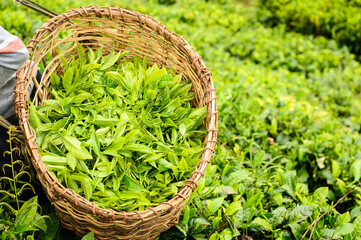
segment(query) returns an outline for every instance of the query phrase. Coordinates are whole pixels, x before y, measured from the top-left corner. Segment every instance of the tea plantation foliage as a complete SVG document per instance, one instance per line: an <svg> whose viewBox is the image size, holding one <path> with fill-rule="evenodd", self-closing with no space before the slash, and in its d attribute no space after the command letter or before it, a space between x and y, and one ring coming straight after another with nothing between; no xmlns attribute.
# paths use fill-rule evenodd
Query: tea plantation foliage
<svg viewBox="0 0 361 240"><path fill-rule="evenodd" d="M352 53L360 53L360 36L361 2L341 0L325 1L296 0L280 1L246 1L226 0L192 1L183 0L135 1L104 0L92 1L80 0L70 1L58 0L50 1L38 0L37 2L59 12L82 5L114 6L142 12L158 19L170 29L185 38L203 58L207 66L212 72L217 94L219 117L219 137L213 161L185 209L177 226L162 234L159 239L300 239L315 219L327 211L361 180L361 139L360 135L361 77L361 66ZM313 230L312 239L361 239L361 189L357 188L319 220ZM0 7L0 25L28 41L46 19L23 7L15 7L11 1L2 0ZM311 228L304 239L308 239L311 234ZM61 233L56 238L62 239Z"/></svg>
<svg viewBox="0 0 361 240"><path fill-rule="evenodd" d="M359 56L361 52L361 34L360 30L361 24L361 16L360 14L361 0L323 0L319 1L283 0L260 0L261 9L258 14L258 18L263 22L270 26L274 26L280 24L285 24L288 29L307 34L321 35L330 38L332 38L341 45L346 45L350 50L352 52Z"/></svg>

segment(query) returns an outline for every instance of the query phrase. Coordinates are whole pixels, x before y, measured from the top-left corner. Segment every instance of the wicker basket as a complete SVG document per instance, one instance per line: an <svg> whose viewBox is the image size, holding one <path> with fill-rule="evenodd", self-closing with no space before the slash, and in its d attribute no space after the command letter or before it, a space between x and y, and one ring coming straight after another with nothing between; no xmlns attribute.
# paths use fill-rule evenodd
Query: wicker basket
<svg viewBox="0 0 361 240"><path fill-rule="evenodd" d="M32 64L26 62L18 72L14 100L15 110L18 116L20 126L26 138L26 146L37 175L48 197L53 204L63 226L81 236L93 230L97 239L154 239L162 232L177 224L181 211L203 175L214 151L218 131L216 103L216 95L210 72L205 66L201 58L185 40L169 30L158 21L151 17L132 11L108 7L89 6L70 10L51 19L40 28L29 42L28 48ZM50 173L42 161L37 149L34 130L29 125L28 99L27 90L33 80L37 89L34 101L35 105L42 104L42 100L49 98L49 94L45 86L50 86L49 76L54 72L58 74L63 71L63 66L59 56L63 56L70 61L70 55L76 55L76 41L83 45L95 49L101 47L106 51L129 51L126 57L130 58L134 56L147 57L149 62L174 69L192 82L195 98L192 104L196 106L208 105L208 112L205 124L208 130L204 142L204 151L196 169L183 187L172 199L157 206L143 211L121 212L99 208L93 203L78 195L73 191L62 186ZM41 83L37 83L33 77L40 63L45 67Z"/></svg>

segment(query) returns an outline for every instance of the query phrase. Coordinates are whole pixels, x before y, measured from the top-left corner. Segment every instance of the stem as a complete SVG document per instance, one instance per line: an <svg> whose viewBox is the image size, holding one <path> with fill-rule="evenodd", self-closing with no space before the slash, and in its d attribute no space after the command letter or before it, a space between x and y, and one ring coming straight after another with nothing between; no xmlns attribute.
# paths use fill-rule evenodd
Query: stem
<svg viewBox="0 0 361 240"><path fill-rule="evenodd" d="M351 193L355 191L357 187L360 187L361 185L361 183L359 183L350 190L342 197L327 211L320 216L316 218L313 222L308 228L304 234L301 239L302 240L306 237L307 233L311 230L312 227L314 229L318 221L327 214L333 209L345 198Z"/></svg>
<svg viewBox="0 0 361 240"><path fill-rule="evenodd" d="M17 210L19 210L19 203L17 191L17 186L16 182L17 183L14 171L14 166L13 155L12 140L11 133L11 129L10 127L8 132L9 136L9 142L10 150L11 164L12 174L14 182L14 189L15 195L17 206Z"/></svg>
<svg viewBox="0 0 361 240"><path fill-rule="evenodd" d="M312 236L316 226L316 224L314 224L310 235L309 240L312 240ZM321 214L321 210L322 212L321 208L319 208L319 212L316 218L318 218Z"/></svg>

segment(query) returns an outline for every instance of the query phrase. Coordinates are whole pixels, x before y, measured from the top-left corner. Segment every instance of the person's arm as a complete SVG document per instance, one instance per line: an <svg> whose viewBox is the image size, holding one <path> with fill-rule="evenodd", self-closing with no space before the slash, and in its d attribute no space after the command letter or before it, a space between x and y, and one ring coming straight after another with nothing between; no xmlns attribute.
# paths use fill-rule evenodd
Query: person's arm
<svg viewBox="0 0 361 240"><path fill-rule="evenodd" d="M7 84L7 83L15 73L29 57L29 54L27 49L19 38L13 35L12 35L0 26L0 88Z"/></svg>

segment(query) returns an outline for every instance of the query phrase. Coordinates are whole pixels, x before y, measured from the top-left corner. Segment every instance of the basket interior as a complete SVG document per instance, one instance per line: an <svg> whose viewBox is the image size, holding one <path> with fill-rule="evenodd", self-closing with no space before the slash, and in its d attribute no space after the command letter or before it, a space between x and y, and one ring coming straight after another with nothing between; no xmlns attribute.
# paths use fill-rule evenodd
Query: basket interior
<svg viewBox="0 0 361 240"><path fill-rule="evenodd" d="M41 69L43 76L36 93L33 101L35 105L41 104L42 100L50 98L47 90L50 86L50 77L52 73L61 74L65 68L61 58L65 58L67 62L73 61L72 57L77 58L77 43L80 43L87 52L89 47L94 50L102 47L104 54L121 51L126 51L129 53L124 57L130 59L136 56L143 58L146 57L150 66L155 63L160 66L175 70L177 74L182 74L183 78L191 81L195 95L192 105L197 107L206 105L204 90L208 87L200 79L189 57L170 41L146 25L139 25L139 23L127 22L125 23L122 19L112 20L94 17L81 17L77 18L72 18L70 22L65 22L61 25L51 32L47 32L40 38L36 48L32 51L31 60L34 62L33 67L30 71L35 73L37 65Z"/></svg>

